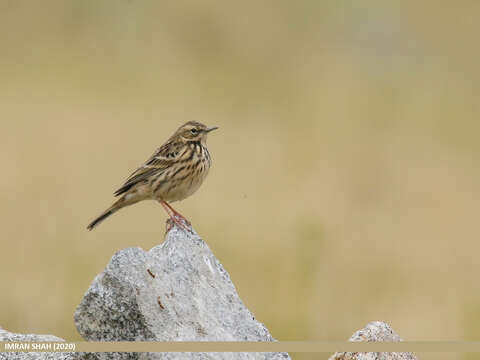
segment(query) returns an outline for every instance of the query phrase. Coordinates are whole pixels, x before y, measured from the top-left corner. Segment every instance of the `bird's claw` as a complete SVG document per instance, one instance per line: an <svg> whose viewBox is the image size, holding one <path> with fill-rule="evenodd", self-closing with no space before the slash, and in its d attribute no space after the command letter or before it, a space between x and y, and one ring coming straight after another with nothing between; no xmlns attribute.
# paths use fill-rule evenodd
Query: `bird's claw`
<svg viewBox="0 0 480 360"><path fill-rule="evenodd" d="M166 229L166 233L168 233L175 225L179 228L193 234L193 231L191 223L186 219L183 217L173 213L169 219L168 218L166 224L167 228Z"/></svg>

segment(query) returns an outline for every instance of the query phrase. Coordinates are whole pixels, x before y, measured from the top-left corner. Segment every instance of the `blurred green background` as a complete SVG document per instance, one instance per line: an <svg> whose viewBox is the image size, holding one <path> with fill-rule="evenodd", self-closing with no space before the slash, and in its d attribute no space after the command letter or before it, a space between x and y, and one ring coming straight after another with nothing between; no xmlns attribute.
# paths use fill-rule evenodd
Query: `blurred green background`
<svg viewBox="0 0 480 360"><path fill-rule="evenodd" d="M26 333L50 333L72 340L81 340L73 324L73 313L89 285L118 249L137 246L148 249L162 242L167 214L156 202L144 202L121 211L90 233L84 227L114 200L112 193L183 121L194 120L221 127L208 138L214 165L206 182L194 196L173 206L189 218L230 274L245 304L278 340L343 340L372 320L385 320L406 340L480 340L479 228L480 172L479 32L480 2L402 1L268 1L256 2L198 1L34 1L4 0L0 2L0 159L3 171L0 180L1 249L0 254L0 326L11 331ZM422 359L468 358L458 354L421 354Z"/></svg>

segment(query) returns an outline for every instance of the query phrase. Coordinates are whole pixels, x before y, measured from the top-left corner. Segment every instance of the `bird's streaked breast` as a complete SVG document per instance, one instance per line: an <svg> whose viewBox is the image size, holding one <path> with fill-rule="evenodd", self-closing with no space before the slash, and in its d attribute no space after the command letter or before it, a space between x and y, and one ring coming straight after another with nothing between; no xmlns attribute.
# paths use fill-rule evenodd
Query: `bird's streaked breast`
<svg viewBox="0 0 480 360"><path fill-rule="evenodd" d="M177 160L170 168L165 170L163 174L153 187L155 196L159 197L166 201L176 201L181 200L191 195L200 187L207 175L211 164L211 159L208 150L199 142L193 142L186 145L185 150L181 151Z"/></svg>

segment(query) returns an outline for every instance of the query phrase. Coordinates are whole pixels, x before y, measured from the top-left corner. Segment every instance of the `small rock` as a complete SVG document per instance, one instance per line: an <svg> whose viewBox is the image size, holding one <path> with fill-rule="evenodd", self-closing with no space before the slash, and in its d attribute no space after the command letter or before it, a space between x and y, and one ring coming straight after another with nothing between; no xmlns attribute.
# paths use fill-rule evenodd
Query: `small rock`
<svg viewBox="0 0 480 360"><path fill-rule="evenodd" d="M364 328L354 333L348 341L355 342L376 342L389 341L398 342L402 340L392 329L389 325L383 322L375 321L376 322L371 322ZM354 352L337 352L328 359L331 360L417 360L416 356L412 353L408 352L370 352L366 353Z"/></svg>
<svg viewBox="0 0 480 360"><path fill-rule="evenodd" d="M0 354L0 360L74 360L74 354L70 353L28 352L4 352ZM12 333L5 330L0 327L0 341L3 342L64 342L65 340L55 336L51 335L24 334Z"/></svg>

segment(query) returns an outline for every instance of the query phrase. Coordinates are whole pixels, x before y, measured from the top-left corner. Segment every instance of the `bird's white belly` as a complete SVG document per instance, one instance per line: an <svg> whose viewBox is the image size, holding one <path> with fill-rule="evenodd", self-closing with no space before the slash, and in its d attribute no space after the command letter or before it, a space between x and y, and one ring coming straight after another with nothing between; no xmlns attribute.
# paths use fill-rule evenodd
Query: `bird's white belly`
<svg viewBox="0 0 480 360"><path fill-rule="evenodd" d="M184 199L188 197L198 190L201 185L206 177L208 173L208 169L205 169L202 173L192 178L188 178L180 182L174 187L168 190L163 192L163 200L170 202L179 201Z"/></svg>

